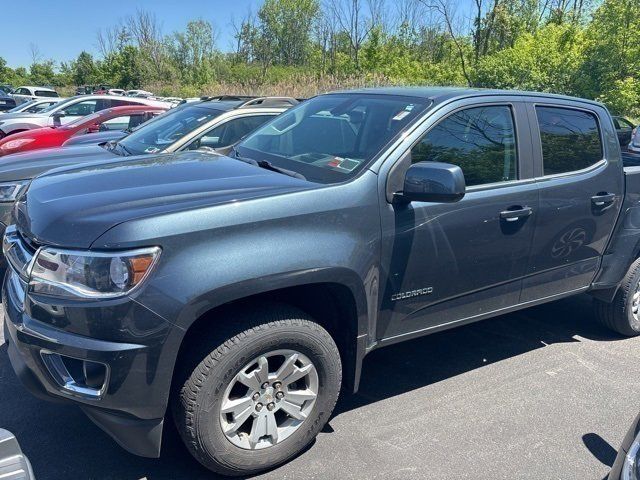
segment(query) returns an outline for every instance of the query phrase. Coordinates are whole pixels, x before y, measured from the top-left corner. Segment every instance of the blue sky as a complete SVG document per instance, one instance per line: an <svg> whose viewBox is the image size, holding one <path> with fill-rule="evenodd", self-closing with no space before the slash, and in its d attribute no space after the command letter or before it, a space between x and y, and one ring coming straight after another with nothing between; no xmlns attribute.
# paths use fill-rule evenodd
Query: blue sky
<svg viewBox="0 0 640 480"><path fill-rule="evenodd" d="M106 0L24 0L16 10L16 2L1 7L3 20L0 30L0 57L4 58L10 67L27 66L31 63L30 43L37 45L43 57L52 59L58 62L74 59L83 49L97 54L96 33L99 28L117 24L119 20L135 13L137 9L143 9L155 13L164 33L168 33L183 29L189 20L200 18L211 21L219 33L216 46L223 50L229 50L232 37L231 18L239 19L251 8L254 13L262 2L257 0Z"/></svg>

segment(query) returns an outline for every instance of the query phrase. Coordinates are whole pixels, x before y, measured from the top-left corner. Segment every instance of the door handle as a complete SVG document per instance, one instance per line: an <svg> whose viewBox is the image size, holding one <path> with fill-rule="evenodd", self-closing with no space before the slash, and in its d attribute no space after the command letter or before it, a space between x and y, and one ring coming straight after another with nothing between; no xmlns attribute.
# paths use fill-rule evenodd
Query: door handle
<svg viewBox="0 0 640 480"><path fill-rule="evenodd" d="M606 193L600 193L590 198L594 206L601 207L614 202L616 197L616 194Z"/></svg>
<svg viewBox="0 0 640 480"><path fill-rule="evenodd" d="M508 222L513 222L517 221L521 218L525 218L530 216L533 212L533 209L530 207L513 207L510 209L500 212L500 218L501 218Z"/></svg>

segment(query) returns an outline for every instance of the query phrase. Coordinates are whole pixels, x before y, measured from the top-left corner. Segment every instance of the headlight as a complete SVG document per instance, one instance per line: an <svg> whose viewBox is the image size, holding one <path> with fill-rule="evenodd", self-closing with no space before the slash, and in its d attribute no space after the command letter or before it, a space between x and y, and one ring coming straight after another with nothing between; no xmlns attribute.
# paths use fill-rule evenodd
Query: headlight
<svg viewBox="0 0 640 480"><path fill-rule="evenodd" d="M622 469L621 476L621 480L640 480L640 434L638 434L631 445L627 454L626 455Z"/></svg>
<svg viewBox="0 0 640 480"><path fill-rule="evenodd" d="M52 248L42 248L38 252L31 270L29 286L31 292L55 296L71 298L111 298L128 294L141 284L149 275L157 261L161 251L159 247L154 247L129 251L108 253L59 250Z"/></svg>
<svg viewBox="0 0 640 480"><path fill-rule="evenodd" d="M14 202L20 193L25 189L28 184L28 181L18 181L7 183L0 183L0 202Z"/></svg>
<svg viewBox="0 0 640 480"><path fill-rule="evenodd" d="M26 138L20 139L11 140L1 145L0 146L0 150L5 151L13 150L17 149L34 141L34 139L30 138Z"/></svg>

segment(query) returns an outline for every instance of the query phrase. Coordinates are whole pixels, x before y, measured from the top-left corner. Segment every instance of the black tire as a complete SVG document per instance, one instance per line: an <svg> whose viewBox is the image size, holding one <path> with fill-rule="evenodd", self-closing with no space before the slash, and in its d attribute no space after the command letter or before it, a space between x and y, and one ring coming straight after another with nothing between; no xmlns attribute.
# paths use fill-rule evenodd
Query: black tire
<svg viewBox="0 0 640 480"><path fill-rule="evenodd" d="M216 324L215 335L202 341L199 358L191 359L191 365L178 383L172 406L178 432L192 455L205 467L217 473L229 476L249 475L273 468L292 458L310 444L327 422L335 406L341 388L342 368L339 352L333 339L325 329L299 310L285 305L273 305L266 308L233 311ZM291 348L307 356L313 363L318 373L319 385L315 404L306 419L292 435L278 443L265 449L247 450L236 445L224 435L219 415L223 394L230 383L246 364L255 358L274 350Z"/></svg>
<svg viewBox="0 0 640 480"><path fill-rule="evenodd" d="M632 312L633 298L640 281L640 259L637 259L629 268L611 304L594 298L594 308L596 316L599 322L609 329L614 331L622 335L630 337L640 335L640 317L636 318Z"/></svg>

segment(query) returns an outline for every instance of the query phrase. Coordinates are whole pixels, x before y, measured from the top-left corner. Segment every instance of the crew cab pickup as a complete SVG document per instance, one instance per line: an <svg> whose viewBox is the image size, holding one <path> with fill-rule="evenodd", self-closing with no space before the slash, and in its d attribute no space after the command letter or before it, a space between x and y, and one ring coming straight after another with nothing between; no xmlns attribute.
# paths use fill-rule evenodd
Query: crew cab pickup
<svg viewBox="0 0 640 480"><path fill-rule="evenodd" d="M207 468L228 475L248 475L281 464L305 449L329 419L341 389L357 390L364 356L376 348L583 292L593 295L598 318L621 335L639 334L638 300L640 289L640 168L623 168L619 143L611 117L603 105L582 99L524 92L433 88L387 88L330 93L306 101L252 132L225 156L192 151L113 160L57 169L37 177L18 197L2 246L10 267L4 281L5 327L11 361L19 377L37 395L76 403L123 447L141 456L159 457L164 420L172 416L189 451Z"/></svg>

